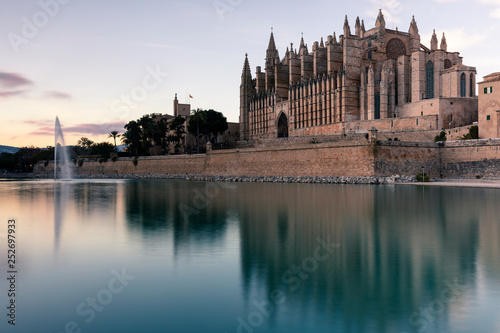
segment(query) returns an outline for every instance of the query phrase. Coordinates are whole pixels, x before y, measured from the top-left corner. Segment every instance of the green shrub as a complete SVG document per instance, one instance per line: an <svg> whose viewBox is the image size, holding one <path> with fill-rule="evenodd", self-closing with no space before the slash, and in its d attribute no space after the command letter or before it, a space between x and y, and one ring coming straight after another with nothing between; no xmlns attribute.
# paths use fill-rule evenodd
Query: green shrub
<svg viewBox="0 0 500 333"><path fill-rule="evenodd" d="M446 133L445 131L441 131L440 134L435 137L435 142L445 142L447 140Z"/></svg>
<svg viewBox="0 0 500 333"><path fill-rule="evenodd" d="M462 136L461 140L467 140L478 139L478 126L476 125L474 125L469 128L469 133L466 134Z"/></svg>
<svg viewBox="0 0 500 333"><path fill-rule="evenodd" d="M116 162L118 158L117 156L114 156L110 159L112 159L112 162Z"/></svg>
<svg viewBox="0 0 500 333"><path fill-rule="evenodd" d="M422 173L418 173L416 176L416 180L419 182L429 182L430 180L430 178L428 174L424 172Z"/></svg>
<svg viewBox="0 0 500 333"><path fill-rule="evenodd" d="M134 165L135 166L139 165L138 164L138 161L137 157L133 157L135 158L132 160L132 162Z"/></svg>
<svg viewBox="0 0 500 333"><path fill-rule="evenodd" d="M84 159L78 159L78 163L77 161L79 167L81 167L83 165L84 161Z"/></svg>

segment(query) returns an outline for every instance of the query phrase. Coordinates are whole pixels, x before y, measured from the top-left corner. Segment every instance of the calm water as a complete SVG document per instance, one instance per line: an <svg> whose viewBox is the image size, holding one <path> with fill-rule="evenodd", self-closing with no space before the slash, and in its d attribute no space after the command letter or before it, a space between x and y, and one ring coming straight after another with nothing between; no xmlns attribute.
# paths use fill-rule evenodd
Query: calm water
<svg viewBox="0 0 500 333"><path fill-rule="evenodd" d="M0 181L0 210L3 223L0 232L0 284L1 332L378 332L500 332L500 190L406 186L359 186L280 184L237 184L150 180L135 181L79 181L54 183L50 181ZM7 324L8 301L7 224L11 218L16 219L16 327Z"/></svg>

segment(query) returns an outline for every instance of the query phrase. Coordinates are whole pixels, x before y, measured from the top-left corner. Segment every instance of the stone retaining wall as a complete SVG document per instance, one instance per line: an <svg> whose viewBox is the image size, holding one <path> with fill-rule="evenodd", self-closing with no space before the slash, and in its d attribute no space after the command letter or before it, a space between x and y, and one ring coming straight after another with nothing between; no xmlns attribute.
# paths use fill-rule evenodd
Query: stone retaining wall
<svg viewBox="0 0 500 333"><path fill-rule="evenodd" d="M120 158L115 162L109 160L105 162L90 161L85 160L81 166L73 166L75 174L81 177L103 175L108 176L133 175L191 175L214 176L250 176L295 177L384 177L395 175L415 176L423 170L434 178L457 178L500 177L500 139L486 140L453 141L439 144L397 141L378 141L376 145L372 145L364 138L359 140L340 142L304 143L291 147L284 145L273 147L264 147L213 151L207 154L153 157L139 157L135 166L133 158ZM42 161L35 166L35 173L42 175L53 175L53 164L49 163L46 168Z"/></svg>

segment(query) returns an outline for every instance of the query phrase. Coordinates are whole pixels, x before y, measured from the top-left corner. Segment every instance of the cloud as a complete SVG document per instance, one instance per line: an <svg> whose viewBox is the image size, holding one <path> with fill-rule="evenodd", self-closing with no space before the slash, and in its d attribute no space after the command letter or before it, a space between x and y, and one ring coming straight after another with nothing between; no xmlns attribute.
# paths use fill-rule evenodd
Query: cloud
<svg viewBox="0 0 500 333"><path fill-rule="evenodd" d="M55 123L54 121L48 120L24 120L23 123L31 125L42 126L48 126Z"/></svg>
<svg viewBox="0 0 500 333"><path fill-rule="evenodd" d="M17 73L0 72L0 86L6 89L4 90L0 90L0 98L8 98L21 95L27 92L27 90L23 89L20 90L19 88L33 84L33 82L22 75Z"/></svg>
<svg viewBox="0 0 500 333"><path fill-rule="evenodd" d="M381 9L385 19L386 23L401 23L400 15L403 11L404 7L401 1L397 0L370 0L373 6L367 14L372 15L375 13L378 15L378 10Z"/></svg>
<svg viewBox="0 0 500 333"><path fill-rule="evenodd" d="M86 136L99 135L104 135L114 130L118 130L119 131L123 129L125 122L121 121L113 122L98 124L77 124L72 126L64 127L64 125L62 129L64 136L69 134ZM47 121L41 120L43 121L25 121L25 123L36 125L41 125L38 129L28 134L33 135L54 136L54 126L48 126Z"/></svg>
<svg viewBox="0 0 500 333"><path fill-rule="evenodd" d="M0 85L1 85L7 88L16 88L21 86L30 85L34 83L20 74L16 73L14 73L0 72Z"/></svg>
<svg viewBox="0 0 500 333"><path fill-rule="evenodd" d="M500 19L500 8L495 9L497 10L492 11L490 15L491 17Z"/></svg>
<svg viewBox="0 0 500 333"><path fill-rule="evenodd" d="M461 28L450 29L444 30L445 34L449 53L454 51L461 52L468 48L484 41L486 37L482 34L478 33L469 33L465 28L461 27ZM432 34L426 34L421 37L422 44L426 45L430 45ZM443 31L439 31L436 28L436 34L440 43L442 34Z"/></svg>
<svg viewBox="0 0 500 333"><path fill-rule="evenodd" d="M477 0L477 2L484 4L491 5L500 6L500 0ZM490 16L490 17L500 19L500 8L498 8L496 9L491 11Z"/></svg>
<svg viewBox="0 0 500 333"><path fill-rule="evenodd" d="M19 91L0 91L0 98L7 98L24 94L27 91L21 90L17 90Z"/></svg>
<svg viewBox="0 0 500 333"><path fill-rule="evenodd" d="M72 97L70 94L62 92L56 91L48 91L44 93L44 98L64 99L71 99Z"/></svg>

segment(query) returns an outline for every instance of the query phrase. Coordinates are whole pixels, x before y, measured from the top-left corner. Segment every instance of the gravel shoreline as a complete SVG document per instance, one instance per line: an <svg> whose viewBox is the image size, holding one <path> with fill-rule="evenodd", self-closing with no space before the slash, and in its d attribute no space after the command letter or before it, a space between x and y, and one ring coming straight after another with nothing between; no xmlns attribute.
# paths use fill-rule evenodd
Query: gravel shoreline
<svg viewBox="0 0 500 333"><path fill-rule="evenodd" d="M382 184L411 183L416 182L415 176L404 176L396 175L389 177L350 177L346 176L340 177L334 177L300 176L296 177L292 176L216 176L194 175L171 175L167 174L157 175L130 174L120 175L107 175L98 174L94 175L77 175L75 179L170 179L194 181L236 182L276 183L302 183L325 184ZM32 178L48 179L53 178L48 175L35 175Z"/></svg>

